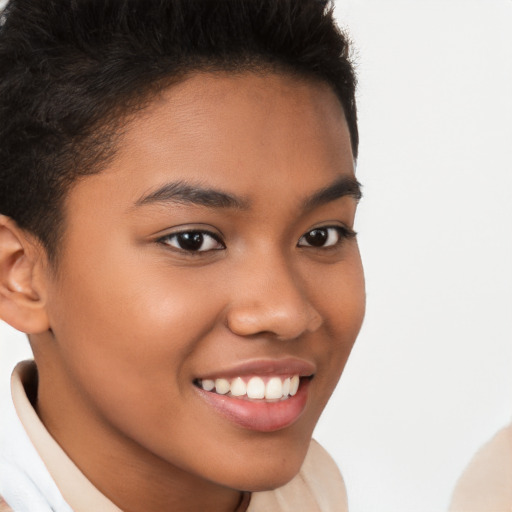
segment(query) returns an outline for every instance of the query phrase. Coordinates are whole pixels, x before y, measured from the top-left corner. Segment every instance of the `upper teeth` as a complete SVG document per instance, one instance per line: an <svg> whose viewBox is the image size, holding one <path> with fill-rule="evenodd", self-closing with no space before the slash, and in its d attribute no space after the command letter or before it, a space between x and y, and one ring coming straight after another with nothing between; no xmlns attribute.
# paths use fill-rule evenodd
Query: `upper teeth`
<svg viewBox="0 0 512 512"><path fill-rule="evenodd" d="M298 375L291 376L293 377L281 378L276 376L269 378L266 384L262 377L257 376L250 378L246 383L241 377L237 377L231 380L220 378L214 380L206 379L200 381L201 387L207 391L213 391L222 395L230 393L231 396L240 397L246 396L251 399L281 399L293 396L297 393L299 387L300 379Z"/></svg>

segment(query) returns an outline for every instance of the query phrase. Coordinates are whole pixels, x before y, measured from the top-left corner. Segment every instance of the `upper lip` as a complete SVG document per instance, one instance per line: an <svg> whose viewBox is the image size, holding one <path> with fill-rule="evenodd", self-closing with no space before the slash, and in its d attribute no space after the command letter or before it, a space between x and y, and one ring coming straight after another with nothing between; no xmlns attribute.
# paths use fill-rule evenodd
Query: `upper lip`
<svg viewBox="0 0 512 512"><path fill-rule="evenodd" d="M276 359L257 359L245 361L229 367L219 368L214 371L210 371L200 376L199 379L213 379L221 377L228 378L233 378L246 375L298 375L301 377L308 377L316 374L316 368L315 364L309 361L294 357Z"/></svg>

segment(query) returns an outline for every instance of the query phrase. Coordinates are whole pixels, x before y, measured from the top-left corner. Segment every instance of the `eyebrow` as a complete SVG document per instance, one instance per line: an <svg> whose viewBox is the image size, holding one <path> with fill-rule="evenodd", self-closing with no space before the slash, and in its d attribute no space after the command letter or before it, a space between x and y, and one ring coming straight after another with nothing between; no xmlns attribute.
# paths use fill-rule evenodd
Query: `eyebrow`
<svg viewBox="0 0 512 512"><path fill-rule="evenodd" d="M228 208L246 210L251 206L248 200L220 190L187 183L183 181L177 181L168 183L138 199L135 204L136 207L150 204L167 203L172 202L197 205L212 208ZM361 184L354 177L343 176L324 188L319 190L304 200L302 206L304 210L310 210L349 195L358 201L362 198Z"/></svg>
<svg viewBox="0 0 512 512"><path fill-rule="evenodd" d="M135 206L140 206L149 204L175 202L187 204L191 204L213 208L230 208L244 210L249 208L249 201L226 192L219 190L186 183L187 182L179 181L166 184L136 201Z"/></svg>
<svg viewBox="0 0 512 512"><path fill-rule="evenodd" d="M318 191L304 201L303 206L304 210L311 210L315 208L346 196L352 197L358 202L362 197L361 185L354 177L348 176L343 176L338 179L326 187Z"/></svg>

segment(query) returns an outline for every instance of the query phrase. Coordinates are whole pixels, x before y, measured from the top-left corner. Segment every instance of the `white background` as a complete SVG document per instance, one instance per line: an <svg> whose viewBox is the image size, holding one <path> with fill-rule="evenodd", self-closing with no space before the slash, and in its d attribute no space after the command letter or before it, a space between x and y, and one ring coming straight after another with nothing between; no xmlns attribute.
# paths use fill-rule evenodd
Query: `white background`
<svg viewBox="0 0 512 512"><path fill-rule="evenodd" d="M342 380L317 428L316 436L335 458L344 473L352 512L433 512L446 510L454 484L475 451L512 418L512 0L349 0L337 3L336 11L341 24L348 28L358 50L360 131L361 141L358 176L365 187L357 224L367 279L368 306L365 323ZM14 363L30 354L25 339L0 322L0 412L7 402L8 375Z"/></svg>

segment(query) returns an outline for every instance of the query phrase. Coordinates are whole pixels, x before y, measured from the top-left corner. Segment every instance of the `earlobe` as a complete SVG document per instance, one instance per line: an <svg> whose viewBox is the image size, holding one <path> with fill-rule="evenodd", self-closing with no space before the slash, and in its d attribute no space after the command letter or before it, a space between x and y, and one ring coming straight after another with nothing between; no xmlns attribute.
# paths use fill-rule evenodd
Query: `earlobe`
<svg viewBox="0 0 512 512"><path fill-rule="evenodd" d="M32 237L19 228L13 220L0 214L0 318L18 330L30 334L40 333L49 329L41 271L41 249L37 248Z"/></svg>

